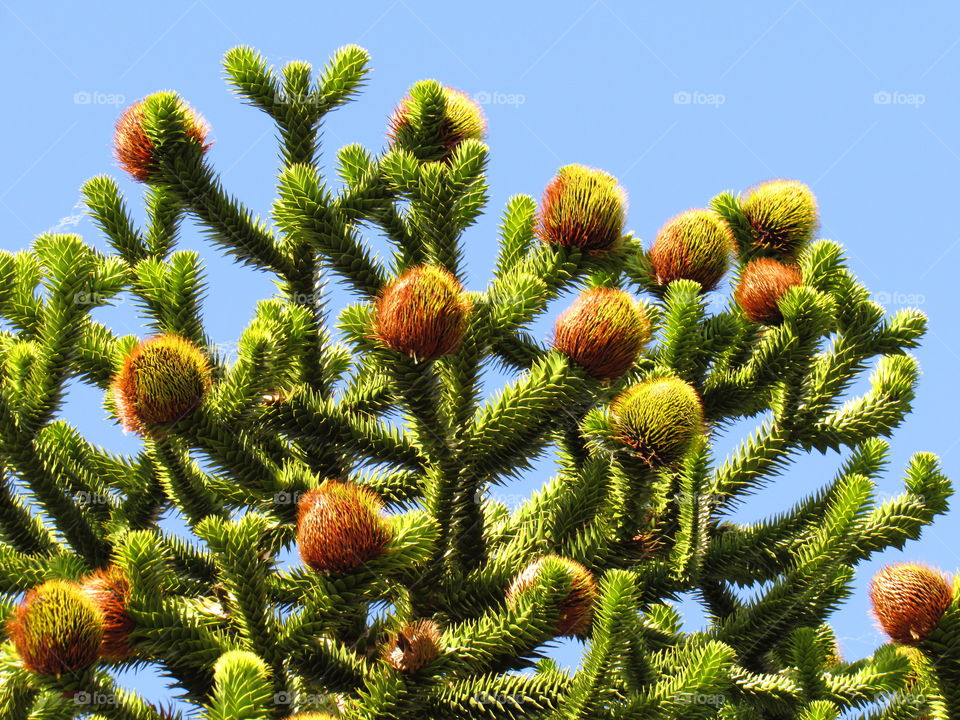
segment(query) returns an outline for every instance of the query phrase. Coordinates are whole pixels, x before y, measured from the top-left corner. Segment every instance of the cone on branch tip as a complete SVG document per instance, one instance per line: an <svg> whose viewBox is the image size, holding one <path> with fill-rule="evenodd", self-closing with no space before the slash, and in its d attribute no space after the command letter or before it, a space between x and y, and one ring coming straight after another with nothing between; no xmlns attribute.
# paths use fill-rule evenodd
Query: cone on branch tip
<svg viewBox="0 0 960 720"><path fill-rule="evenodd" d="M456 147L468 139L480 140L486 135L487 122L480 105L467 94L448 86L440 86L445 105L442 119L431 127L430 118L425 117L424 107L416 92L411 92L398 105L390 117L388 125L388 135L391 145L409 150L423 161L441 161L449 159Z"/></svg>
<svg viewBox="0 0 960 720"><path fill-rule="evenodd" d="M114 661L121 661L130 657L133 653L129 638L136 625L127 613L130 596L130 582L122 569L116 566L112 566L94 572L82 579L82 588L91 599L103 617L103 635L99 653L102 658Z"/></svg>
<svg viewBox="0 0 960 720"><path fill-rule="evenodd" d="M889 566L879 571L871 581L870 596L874 615L883 630L894 642L909 646L918 645L934 631L953 600L953 589L949 580L942 572L923 565L901 563Z"/></svg>
<svg viewBox="0 0 960 720"><path fill-rule="evenodd" d="M128 107L119 118L115 127L114 150L116 158L123 169L139 182L147 182L156 179L160 161L159 139L151 126L148 114L153 104L173 105L178 116L183 137L196 144L205 152L210 146L208 139L210 127L206 120L189 105L173 92L160 92L143 99Z"/></svg>
<svg viewBox="0 0 960 720"><path fill-rule="evenodd" d="M441 634L437 624L430 620L421 619L404 627L398 632L392 636L384 649L383 656L388 665L400 672L414 674L431 663L440 654Z"/></svg>
<svg viewBox="0 0 960 720"><path fill-rule="evenodd" d="M194 343L178 335L165 334L152 337L142 342L125 357L120 370L115 374L111 389L117 414L124 429L146 435L158 426L183 418L199 406L212 382L212 372L206 356Z"/></svg>
<svg viewBox="0 0 960 720"><path fill-rule="evenodd" d="M300 556L305 565L317 572L327 574L338 574L351 571L382 554L391 537L390 525L381 514L383 505L379 497L367 488L327 479L322 485L304 494L299 503L296 533Z"/></svg>
<svg viewBox="0 0 960 720"><path fill-rule="evenodd" d="M813 238L818 226L818 210L815 196L807 185L798 181L778 179L759 184L748 192L741 205L745 217L750 227L755 247L763 251L769 252L791 259Z"/></svg>
<svg viewBox="0 0 960 720"><path fill-rule="evenodd" d="M538 235L544 243L565 248L577 248L592 254L602 253L612 248L623 235L627 204L626 192L613 176L601 170L573 164L562 167L546 187L540 205L537 228Z"/></svg>
<svg viewBox="0 0 960 720"><path fill-rule="evenodd" d="M695 209L684 212L670 220L660 229L648 256L658 284L664 286L675 280L684 279L697 281L705 293L714 290L728 269L731 257L735 250L735 239L729 226L715 211Z"/></svg>
<svg viewBox="0 0 960 720"><path fill-rule="evenodd" d="M375 305L374 333L384 345L391 349L405 354L416 360L428 361L456 352L466 332L472 304L459 281L445 269L431 265L422 265L408 269L383 289Z"/></svg>
<svg viewBox="0 0 960 720"><path fill-rule="evenodd" d="M778 303L790 288L802 284L802 274L799 267L779 262L771 258L758 258L751 261L745 266L734 294L735 299L750 321L764 325L779 325L784 319Z"/></svg>
<svg viewBox="0 0 960 720"><path fill-rule="evenodd" d="M610 380L621 376L631 368L651 336L650 322L642 306L620 288L596 287L584 291L558 318L555 325L553 347L582 367L593 377L600 380Z"/></svg>
<svg viewBox="0 0 960 720"><path fill-rule="evenodd" d="M703 432L704 420L702 402L696 390L688 383L677 377L666 377L647 380L629 387L611 403L612 426L619 441L630 448L638 456L652 467L662 467L674 464L686 453L695 438Z"/></svg>
<svg viewBox="0 0 960 720"><path fill-rule="evenodd" d="M598 596L598 588L593 574L581 564L570 559L554 555L548 555L531 563L514 578L507 591L507 599L508 605L514 606L522 594L536 584L545 562L549 561L560 562L571 579L571 585L569 593L560 605L560 617L555 628L557 634L561 636L573 636L583 634L589 627L592 620L595 602Z"/></svg>
<svg viewBox="0 0 960 720"><path fill-rule="evenodd" d="M104 631L104 621L94 602L77 583L60 580L49 580L29 591L8 622L7 631L24 666L34 673L53 676L75 673L93 664L98 658Z"/></svg>

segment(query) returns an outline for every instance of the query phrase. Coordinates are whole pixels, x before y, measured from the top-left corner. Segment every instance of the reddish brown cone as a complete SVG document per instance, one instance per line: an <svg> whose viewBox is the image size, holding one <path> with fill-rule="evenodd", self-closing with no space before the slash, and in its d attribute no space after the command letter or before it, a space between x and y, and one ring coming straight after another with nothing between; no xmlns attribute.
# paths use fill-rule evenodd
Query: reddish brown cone
<svg viewBox="0 0 960 720"><path fill-rule="evenodd" d="M554 555L548 555L530 564L514 578L507 592L508 604L513 605L522 593L535 585L546 560L561 562L572 581L570 593L560 606L560 616L556 628L557 635L574 636L586 631L592 620L594 605L598 595L598 590L593 574L578 562Z"/></svg>
<svg viewBox="0 0 960 720"><path fill-rule="evenodd" d="M619 377L629 370L650 338L650 323L642 307L627 293L617 288L599 287L586 290L558 318L555 325L553 347L582 367L594 378L608 380Z"/></svg>
<svg viewBox="0 0 960 720"><path fill-rule="evenodd" d="M59 580L49 580L29 591L7 624L7 631L25 667L36 674L58 676L78 672L97 661L103 631L102 617L93 602L76 583Z"/></svg>
<svg viewBox="0 0 960 720"><path fill-rule="evenodd" d="M407 270L396 280L384 288L376 303L375 312L374 333L385 346L419 360L430 360L456 352L466 332L472 305L459 281L445 269L430 265L421 265Z"/></svg>
<svg viewBox="0 0 960 720"><path fill-rule="evenodd" d="M209 147L207 140L210 129L205 119L185 102L170 93L157 93L128 107L117 121L114 140L115 155L121 166L137 181L148 182L155 174L158 164L155 142L149 135L145 125L145 110L148 103L155 98L175 98L186 135L205 149Z"/></svg>
<svg viewBox="0 0 960 720"><path fill-rule="evenodd" d="M132 649L129 643L129 635L135 628L135 624L126 612L130 596L130 583L124 572L115 565L92 573L83 579L82 586L87 595L91 598L103 617L104 630L100 648L100 656L113 661L121 661L131 656Z"/></svg>
<svg viewBox="0 0 960 720"><path fill-rule="evenodd" d="M338 574L347 572L382 554L391 537L387 521L381 516L382 502L374 493L366 488L333 480L327 480L321 485L305 494L298 503L297 540L302 561L317 572Z"/></svg>
<svg viewBox="0 0 960 720"><path fill-rule="evenodd" d="M127 355L119 372L115 375L112 386L113 399L117 414L124 428L146 435L153 426L178 420L193 411L201 402L212 382L212 373L207 358L199 348L189 340L176 335L167 334L155 336L144 341Z"/></svg>
<svg viewBox="0 0 960 720"><path fill-rule="evenodd" d="M441 635L436 623L430 620L423 619L407 625L392 637L383 651L384 660L397 671L412 674L417 672L429 664L439 655L440 649Z"/></svg>
<svg viewBox="0 0 960 720"><path fill-rule="evenodd" d="M595 255L608 250L622 237L626 214L626 193L613 176L603 171L580 165L568 165L561 168L545 189L539 211L537 232L543 242L565 248L575 247Z"/></svg>
<svg viewBox="0 0 960 720"><path fill-rule="evenodd" d="M947 577L939 571L922 565L901 563L889 566L878 572L871 582L870 595L874 615L883 629L893 641L905 645L918 645L936 628L953 599L953 590Z"/></svg>
<svg viewBox="0 0 960 720"><path fill-rule="evenodd" d="M790 288L802 284L802 275L798 266L785 264L770 258L758 258L748 263L744 269L735 292L735 299L750 320L755 323L766 325L778 325L784 320L779 305L779 301Z"/></svg>
<svg viewBox="0 0 960 720"><path fill-rule="evenodd" d="M659 285L666 285L674 280L685 279L699 282L705 292L713 290L727 271L735 246L734 236L728 224L715 212L697 209L684 212L667 222L658 233L648 257Z"/></svg>

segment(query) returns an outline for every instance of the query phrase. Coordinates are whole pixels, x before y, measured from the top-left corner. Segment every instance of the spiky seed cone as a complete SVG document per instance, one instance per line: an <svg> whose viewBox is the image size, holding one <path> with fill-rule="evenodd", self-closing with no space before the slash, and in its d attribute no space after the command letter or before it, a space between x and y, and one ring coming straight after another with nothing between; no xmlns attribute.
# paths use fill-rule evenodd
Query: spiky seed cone
<svg viewBox="0 0 960 720"><path fill-rule="evenodd" d="M104 631L100 647L100 656L113 661L121 661L130 657L133 651L129 641L130 634L135 628L135 624L128 614L127 609L130 596L130 586L128 578L121 568L114 566L92 572L82 580L82 587L102 615Z"/></svg>
<svg viewBox="0 0 960 720"><path fill-rule="evenodd" d="M901 563L885 567L876 574L871 583L870 594L874 615L883 629L894 642L911 646L920 644L937 626L953 599L953 592L950 582L940 571L922 565Z"/></svg>
<svg viewBox="0 0 960 720"><path fill-rule="evenodd" d="M124 428L145 435L156 425L177 420L185 416L199 406L212 382L211 368L205 354L191 341L176 335L166 334L152 337L142 342L125 357L121 369L114 377L112 391L117 414Z"/></svg>
<svg viewBox="0 0 960 720"><path fill-rule="evenodd" d="M515 604L521 594L535 584L545 561L551 559L562 563L572 580L570 592L560 606L560 618L555 629L559 636L572 636L581 634L587 630L592 620L594 605L598 595L597 585L592 573L576 561L554 555L548 555L531 563L515 577L507 591L507 600L510 605Z"/></svg>
<svg viewBox="0 0 960 720"><path fill-rule="evenodd" d="M695 437L702 433L704 420L701 400L695 389L688 383L677 377L667 377L647 380L629 387L611 403L611 416L618 439L652 467L661 467L674 464L686 453Z"/></svg>
<svg viewBox="0 0 960 720"><path fill-rule="evenodd" d="M345 573L382 554L391 536L387 521L381 516L382 504L378 496L367 488L328 479L321 485L305 494L298 504L297 538L301 559L308 566L319 573Z"/></svg>
<svg viewBox="0 0 960 720"><path fill-rule="evenodd" d="M114 150L116 158L123 169L139 182L147 182L155 177L159 162L155 140L151 135L145 121L145 107L152 98L148 97L137 102L127 108L117 121L114 139ZM205 151L210 145L207 140L211 128L206 120L183 100L176 98L184 133L189 139L195 142ZM154 97L173 94L169 93L157 93Z"/></svg>
<svg viewBox="0 0 960 720"><path fill-rule="evenodd" d="M696 209L684 212L670 220L660 229L649 254L649 258L658 284L665 285L675 280L686 279L699 282L705 293L714 289L728 269L735 244L733 233L729 226L717 213L708 210Z"/></svg>
<svg viewBox="0 0 960 720"><path fill-rule="evenodd" d="M397 671L412 674L417 672L429 664L439 655L440 649L441 635L438 626L432 620L422 619L406 626L394 635L384 649L384 660Z"/></svg>
<svg viewBox="0 0 960 720"><path fill-rule="evenodd" d="M744 269L734 294L736 301L744 311L747 317L754 323L766 325L778 325L784 320L779 305L779 301L791 287L802 284L802 275L800 269L794 265L785 264L771 258L759 258L749 262Z"/></svg>
<svg viewBox="0 0 960 720"><path fill-rule="evenodd" d="M8 623L7 630L25 667L34 673L55 676L77 672L91 665L97 660L104 629L102 616L88 595L75 583L59 580L50 580L30 590Z"/></svg>
<svg viewBox="0 0 960 720"><path fill-rule="evenodd" d="M546 187L540 206L537 231L541 240L546 243L566 248L575 247L590 253L601 253L611 248L623 234L627 202L626 193L613 176L603 171L575 164L562 167Z"/></svg>
<svg viewBox="0 0 960 720"><path fill-rule="evenodd" d="M422 265L408 269L397 279L382 290L375 307L374 333L385 346L419 360L430 360L456 352L466 332L472 305L459 281L445 269L431 265Z"/></svg>
<svg viewBox="0 0 960 720"><path fill-rule="evenodd" d="M555 325L553 347L582 367L594 378L608 380L619 377L632 367L637 357L650 338L650 323L642 307L627 293L617 288L598 287L585 290L558 318Z"/></svg>
<svg viewBox="0 0 960 720"><path fill-rule="evenodd" d="M430 153L421 160L447 160L455 148L464 141L470 139L481 140L486 134L487 122L480 105L467 94L447 86L441 86L446 108L442 120L437 126L429 129L425 126L424 108L412 94L406 96L398 105L389 119L388 134L391 144L407 147L416 153L421 153L426 149L413 146L419 141L428 140L430 144L440 147L439 154Z"/></svg>
<svg viewBox="0 0 960 720"><path fill-rule="evenodd" d="M743 212L752 230L753 242L757 248L792 258L814 235L818 226L818 210L815 196L807 185L797 181L777 179L763 183L750 190L742 202Z"/></svg>

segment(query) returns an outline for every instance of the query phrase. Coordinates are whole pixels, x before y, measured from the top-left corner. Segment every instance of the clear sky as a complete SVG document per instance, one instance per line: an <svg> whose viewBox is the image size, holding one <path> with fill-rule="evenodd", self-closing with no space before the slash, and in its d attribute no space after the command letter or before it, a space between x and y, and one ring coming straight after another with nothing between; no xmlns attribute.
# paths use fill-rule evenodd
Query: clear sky
<svg viewBox="0 0 960 720"><path fill-rule="evenodd" d="M6 69L0 140L0 248L21 249L37 234L58 227L104 246L91 222L81 216L79 185L96 173L117 176L136 210L142 189L121 175L111 156L112 125L124 105L158 89L177 89L209 119L216 142L210 154L228 189L264 216L269 215L278 153L268 117L236 101L223 82L220 61L228 47L253 44L276 66L297 58L319 65L341 44L359 43L371 51L373 71L361 100L334 113L325 126L325 164L335 149L353 141L380 148L387 116L412 82L433 76L484 101L489 124L491 202L486 216L466 237L471 289L482 288L492 265L497 220L506 199L517 192L537 196L558 167L572 161L602 168L619 177L631 196L629 227L648 242L666 219L727 189L741 190L770 177L797 178L810 184L821 202L822 235L845 244L852 268L890 310L916 304L930 316L930 331L918 355L924 371L914 412L894 438L892 467L877 491L882 498L901 491L900 470L913 450L939 452L949 473L957 476L960 325L956 319L960 236L956 200L960 167L960 96L960 7L944 1L919 4L782 0L740 3L657 3L620 0L464 3L381 0L346 3L258 3L176 0L159 3L42 3L0 0L0 62ZM867 614L866 583L881 562L917 558L953 571L960 566L957 510L926 531L922 540L858 568L856 593L833 619L848 658L862 657L883 641ZM188 226L181 246L203 251L210 289L204 306L208 330L217 343L235 343L256 301L274 292L268 279L223 259ZM805 459L743 509L741 517L751 520L778 511L829 479L841 458L833 455ZM105 418L99 392L76 386L65 413L91 440L116 450L135 451L138 444ZM130 303L96 315L122 333L141 333ZM546 479L547 470L498 492L512 502ZM165 696L156 679L143 675L127 679L153 700ZM565 643L555 651L565 664L577 661L577 643ZM699 613L690 602L683 604L690 628L698 627Z"/></svg>

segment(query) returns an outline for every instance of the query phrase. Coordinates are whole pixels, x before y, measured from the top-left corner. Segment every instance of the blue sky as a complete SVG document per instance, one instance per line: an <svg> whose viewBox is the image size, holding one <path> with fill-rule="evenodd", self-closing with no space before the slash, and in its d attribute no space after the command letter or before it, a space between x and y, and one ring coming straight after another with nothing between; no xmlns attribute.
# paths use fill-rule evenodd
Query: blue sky
<svg viewBox="0 0 960 720"><path fill-rule="evenodd" d="M960 72L960 7L944 1L919 5L816 2L812 0L739 3L555 2L461 4L388 0L335 4L232 3L196 0L153 3L148 10L135 3L37 3L0 0L0 60L7 69L0 148L0 247L14 251L55 226L103 246L94 227L80 215L79 186L96 173L118 177L136 210L141 189L122 176L111 156L112 125L124 105L158 89L177 89L209 119L216 142L210 154L228 189L266 217L273 196L277 151L268 117L237 102L223 83L220 61L225 50L237 44L254 45L275 65L299 58L321 66L336 47L355 42L371 51L373 71L361 100L329 116L325 133L326 165L335 149L352 141L380 149L387 116L412 82L431 76L483 100L489 123L491 201L486 216L466 236L471 289L485 285L495 250L495 228L505 200L516 192L537 196L558 167L572 161L600 167L619 177L631 196L629 227L648 242L666 219L727 189L741 190L775 176L809 182L820 200L823 236L845 244L852 269L890 310L916 304L930 316L930 331L918 355L924 371L914 412L894 438L891 470L877 491L882 498L900 492L900 469L916 449L939 453L949 474L957 475L960 326L956 319L960 224L955 213L960 157L960 103L955 80ZM225 261L188 226L181 246L203 251L210 289L205 304L208 332L219 343L232 344L248 321L255 301L274 292L269 279ZM840 458L832 455L802 460L742 511L748 520L778 511L830 478ZM862 657L883 641L867 614L865 586L880 560L859 567L857 593L833 619L849 657ZM105 419L98 392L74 387L65 415L96 442L117 450L135 450L138 444ZM901 553L887 552L881 560L921 559L952 571L960 566L956 510ZM121 333L141 332L130 304L97 314ZM127 678L151 699L164 696L155 679ZM524 495L546 478L546 470L500 494ZM571 642L556 650L562 662L574 662L579 649ZM698 624L696 608L685 602L690 628Z"/></svg>

